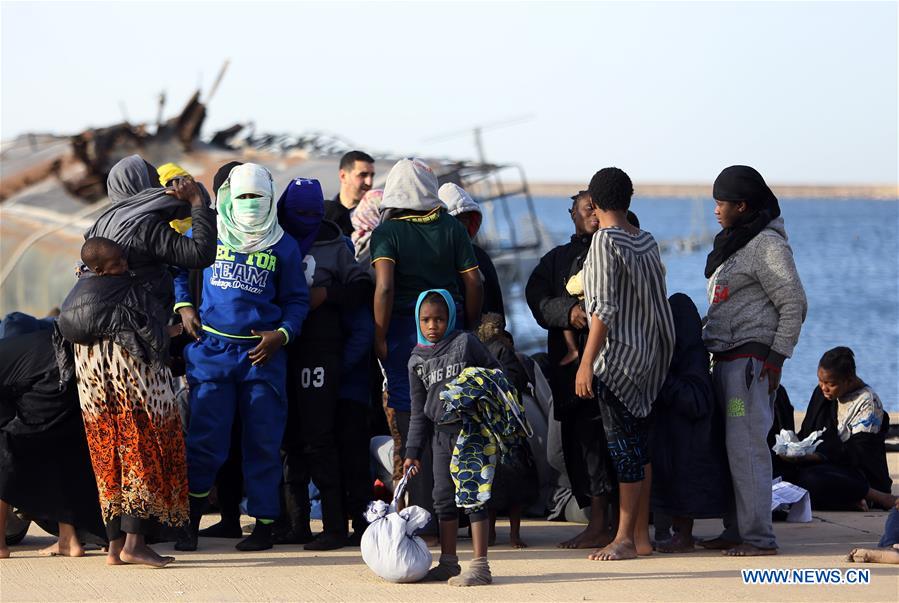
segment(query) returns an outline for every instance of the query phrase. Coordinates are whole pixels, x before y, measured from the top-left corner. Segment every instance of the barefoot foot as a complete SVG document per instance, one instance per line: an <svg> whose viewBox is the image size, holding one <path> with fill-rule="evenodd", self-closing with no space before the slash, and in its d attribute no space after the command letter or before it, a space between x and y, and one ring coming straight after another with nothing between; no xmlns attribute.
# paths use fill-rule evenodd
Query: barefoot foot
<svg viewBox="0 0 899 603"><path fill-rule="evenodd" d="M899 564L899 550L893 549L867 549L857 548L850 551L845 561L860 563L876 563Z"/></svg>
<svg viewBox="0 0 899 603"><path fill-rule="evenodd" d="M777 554L777 548L768 548L768 549L756 547L747 543L744 543L731 548L723 550L722 554L726 556L734 556L738 557L749 556L768 556Z"/></svg>
<svg viewBox="0 0 899 603"><path fill-rule="evenodd" d="M890 510L896 506L898 498L889 493L882 492L871 489L865 500L867 501L869 507L877 509Z"/></svg>
<svg viewBox="0 0 899 603"><path fill-rule="evenodd" d="M733 542L719 537L706 540L701 540L695 543L701 547L712 550L724 550L733 548L740 544L737 542Z"/></svg>
<svg viewBox="0 0 899 603"><path fill-rule="evenodd" d="M679 533L675 533L670 539L656 543L655 550L661 553L690 553L695 551L695 542L692 536L684 536Z"/></svg>
<svg viewBox="0 0 899 603"><path fill-rule="evenodd" d="M520 536L510 536L510 544L513 548L518 549L528 548L528 544L521 540Z"/></svg>
<svg viewBox="0 0 899 603"><path fill-rule="evenodd" d="M84 556L84 549L80 542L74 541L64 542L58 541L52 545L39 550L37 554L44 556L56 556L79 557Z"/></svg>
<svg viewBox="0 0 899 603"><path fill-rule="evenodd" d="M601 548L606 546L613 541L613 536L604 530L595 530L588 527L578 535L571 539L558 544L557 548L571 549L594 548Z"/></svg>
<svg viewBox="0 0 899 603"><path fill-rule="evenodd" d="M637 558L638 554L636 547L632 542L624 541L622 542L615 541L602 548L596 550L587 557L591 560L620 560Z"/></svg>
<svg viewBox="0 0 899 603"><path fill-rule="evenodd" d="M170 556L161 556L154 551L149 546L144 546L130 551L126 550L122 550L119 557L123 563L130 564L136 564L145 565L156 568L160 568L164 567L176 559Z"/></svg>
<svg viewBox="0 0 899 603"><path fill-rule="evenodd" d="M653 552L653 546L651 541L647 533L644 537L637 537L635 541L635 546L638 556L651 556Z"/></svg>

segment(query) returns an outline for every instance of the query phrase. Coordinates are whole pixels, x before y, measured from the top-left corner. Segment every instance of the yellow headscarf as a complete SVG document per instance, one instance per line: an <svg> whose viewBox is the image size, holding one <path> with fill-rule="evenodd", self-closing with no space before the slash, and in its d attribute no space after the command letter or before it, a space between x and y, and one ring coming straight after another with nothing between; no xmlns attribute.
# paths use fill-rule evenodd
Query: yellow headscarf
<svg viewBox="0 0 899 603"><path fill-rule="evenodd" d="M174 179L180 177L193 178L190 174L180 166L174 163L167 163L157 168L160 184L165 187L170 182ZM172 220L169 225L178 232L183 235L192 227L192 219L189 217L181 220Z"/></svg>
<svg viewBox="0 0 899 603"><path fill-rule="evenodd" d="M165 187L172 179L179 177L192 177L189 173L180 166L174 163L167 163L157 168L160 184Z"/></svg>

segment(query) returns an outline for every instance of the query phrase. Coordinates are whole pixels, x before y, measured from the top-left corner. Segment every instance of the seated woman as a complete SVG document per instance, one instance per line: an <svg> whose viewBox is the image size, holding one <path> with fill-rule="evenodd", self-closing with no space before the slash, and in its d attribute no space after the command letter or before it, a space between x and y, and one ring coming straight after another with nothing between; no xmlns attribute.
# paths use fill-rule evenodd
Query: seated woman
<svg viewBox="0 0 899 603"><path fill-rule="evenodd" d="M53 533L58 523L59 540L39 552L44 555L79 557L84 555L82 540L105 542L105 531L102 523L97 490L80 413L76 384L71 375L61 378L51 331L35 326L33 330L0 339L0 559L10 556L5 540L8 507L14 507Z"/></svg>
<svg viewBox="0 0 899 603"><path fill-rule="evenodd" d="M809 490L813 509L854 509L866 511L871 506L884 509L892 509L898 499L890 494L892 483L887 465L884 438L889 426L889 418L877 394L857 376L854 354L850 348L840 346L827 351L820 360L818 370L819 385L814 391L798 436L802 440L815 431L823 429L822 442L814 453L801 457L778 457L789 465L784 472L784 478Z"/></svg>

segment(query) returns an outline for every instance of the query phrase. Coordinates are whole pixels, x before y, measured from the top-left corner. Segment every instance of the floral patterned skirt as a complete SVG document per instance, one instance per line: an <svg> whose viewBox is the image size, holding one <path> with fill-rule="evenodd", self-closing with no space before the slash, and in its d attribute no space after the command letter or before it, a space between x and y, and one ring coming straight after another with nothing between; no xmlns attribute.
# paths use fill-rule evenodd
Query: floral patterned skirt
<svg viewBox="0 0 899 603"><path fill-rule="evenodd" d="M110 539L120 538L123 532L145 534L152 533L160 524L177 528L188 521L188 490L185 448L180 417L170 371L166 368L157 370L130 355L126 350L109 340L102 340L93 345L75 345L76 374L80 402L91 460L97 484L102 515Z"/></svg>

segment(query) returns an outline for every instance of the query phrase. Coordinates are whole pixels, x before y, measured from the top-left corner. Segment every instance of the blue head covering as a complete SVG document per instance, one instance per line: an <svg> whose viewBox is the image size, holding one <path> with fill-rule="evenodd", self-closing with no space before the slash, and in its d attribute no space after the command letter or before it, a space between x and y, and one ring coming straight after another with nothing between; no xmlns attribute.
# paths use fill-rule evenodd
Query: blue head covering
<svg viewBox="0 0 899 603"><path fill-rule="evenodd" d="M444 334L444 338L456 329L456 306L451 294L446 289L430 289L420 293L415 308L415 320L418 345L425 346L430 346L435 345L426 339L421 330L419 318L420 314L420 307L424 299L431 293L437 293L442 296L448 308L448 317L447 328Z"/></svg>
<svg viewBox="0 0 899 603"><path fill-rule="evenodd" d="M316 238L324 216L324 201L322 189L319 181L315 179L297 178L291 181L280 197L277 204L278 218L282 228L296 240L299 245L302 254L305 258ZM298 212L308 212L315 215L299 215Z"/></svg>

